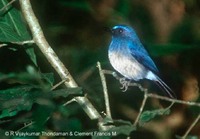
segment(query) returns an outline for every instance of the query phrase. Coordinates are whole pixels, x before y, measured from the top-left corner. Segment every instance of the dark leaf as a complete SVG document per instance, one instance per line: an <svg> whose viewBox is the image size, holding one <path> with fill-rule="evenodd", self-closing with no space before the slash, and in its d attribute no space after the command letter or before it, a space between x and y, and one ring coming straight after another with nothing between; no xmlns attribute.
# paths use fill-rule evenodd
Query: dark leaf
<svg viewBox="0 0 200 139"><path fill-rule="evenodd" d="M105 130L107 128L104 128L104 130L103 130L104 131L99 131L101 135L101 133L102 132L102 134L105 136L93 136L93 139L100 139L102 137L106 139L112 138L113 136L124 135L129 136L132 131L136 130L136 127L134 126L133 125L131 122L122 120L114 120L114 121L109 118L104 118L104 121L102 122L106 123L103 125L106 127L106 126L108 127L107 130Z"/></svg>
<svg viewBox="0 0 200 139"><path fill-rule="evenodd" d="M54 83L54 74L52 73L41 73L41 77L47 81L52 87Z"/></svg>
<svg viewBox="0 0 200 139"><path fill-rule="evenodd" d="M47 90L51 88L49 87L52 87L54 81L53 77L54 78L52 73L38 73L34 68L29 66L28 68L27 66L27 72L16 73L12 73L6 74L0 73L0 82L5 82L11 84L17 84L15 83L24 84L28 84L34 86L36 88L41 88L45 89L46 88Z"/></svg>
<svg viewBox="0 0 200 139"><path fill-rule="evenodd" d="M13 7L9 7L4 13L1 13L0 28L0 41L3 42L20 42L28 40L31 40L31 36L26 27L26 26L25 22L24 22L20 11L19 11ZM29 56L30 58L37 67L36 56L34 52L33 48L29 47L30 48L25 48L26 52ZM2 8L8 3L7 0L0 0L0 9Z"/></svg>
<svg viewBox="0 0 200 139"><path fill-rule="evenodd" d="M8 117L16 115L19 111L25 110L29 111L31 108L35 98L31 96L36 92L32 92L30 91L34 88L33 87L27 86L19 86L17 87L12 88L5 90L0 90L0 109L2 112L0 116L0 118ZM29 92L34 93L30 96Z"/></svg>
<svg viewBox="0 0 200 139"><path fill-rule="evenodd" d="M37 65L38 67L37 63L36 54L35 56L34 48L32 47L28 47L24 46L26 52L29 57L36 67Z"/></svg>
<svg viewBox="0 0 200 139"><path fill-rule="evenodd" d="M141 114L139 122L141 123L139 124L141 124L145 123L149 121L157 116L162 115L168 115L170 113L170 109L157 109L159 110L145 111Z"/></svg>
<svg viewBox="0 0 200 139"><path fill-rule="evenodd" d="M1 32L4 32L4 35L0 37L0 41L5 42L18 42L32 39L29 33L26 28L25 24L22 19L21 13L16 9L13 7L9 7L7 11L3 13L1 13L1 18L0 22L1 26ZM0 0L0 8L2 8L8 3L7 0Z"/></svg>
<svg viewBox="0 0 200 139"><path fill-rule="evenodd" d="M54 97L58 97L63 96L61 97L66 97L70 95L82 95L83 91L82 93L82 88L81 87L77 87L75 88L71 88L61 89L53 91L52 90L53 96Z"/></svg>

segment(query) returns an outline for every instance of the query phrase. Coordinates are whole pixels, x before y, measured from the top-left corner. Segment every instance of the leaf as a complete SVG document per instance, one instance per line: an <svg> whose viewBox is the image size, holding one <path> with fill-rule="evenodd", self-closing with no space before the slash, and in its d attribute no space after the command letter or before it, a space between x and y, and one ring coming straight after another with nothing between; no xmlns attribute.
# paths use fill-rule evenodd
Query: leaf
<svg viewBox="0 0 200 139"><path fill-rule="evenodd" d="M9 11L8 9L4 14L1 14L1 18L0 23L8 25L7 26L6 31L3 29L5 28L1 28L1 32L2 31L7 33L2 37L1 35L0 37L0 41L5 42L9 42L18 41L16 42L22 41L29 40L32 38L27 30L25 25L22 19L21 13L16 9L13 7L9 7ZM8 3L7 0L0 0L0 8L2 8ZM9 26L9 30L8 28ZM11 36L13 37L10 37Z"/></svg>
<svg viewBox="0 0 200 139"><path fill-rule="evenodd" d="M41 77L47 81L52 87L54 83L54 74L52 73L41 73Z"/></svg>
<svg viewBox="0 0 200 139"><path fill-rule="evenodd" d="M3 112L0 114L0 118L8 117L16 115L19 111L26 110L28 110L27 111L31 109L33 101L31 99L27 99L27 93L31 91L32 87L28 86L19 86L21 87L16 87L9 89L4 90L0 90L0 110Z"/></svg>
<svg viewBox="0 0 200 139"><path fill-rule="evenodd" d="M145 111L142 113L140 117L139 122L141 124L145 123L149 121L157 116L162 115L168 115L170 113L170 109L160 109L156 110L150 111Z"/></svg>
<svg viewBox="0 0 200 139"><path fill-rule="evenodd" d="M42 105L38 105L34 111L33 114L32 119L33 117L33 121L35 121L35 125L37 128L41 128L46 122L49 117L55 108L55 105L48 100L45 100L49 102L47 103Z"/></svg>
<svg viewBox="0 0 200 139"><path fill-rule="evenodd" d="M31 60L35 65L36 66L38 67L36 56L34 50L34 48L32 47L27 47L25 44L24 48L27 54Z"/></svg>
<svg viewBox="0 0 200 139"><path fill-rule="evenodd" d="M70 95L82 95L83 91L82 93L82 88L81 87L77 87L75 88L71 88L61 89L53 91L52 90L53 96L53 97L57 97L61 96L64 97L68 97Z"/></svg>
<svg viewBox="0 0 200 139"><path fill-rule="evenodd" d="M131 132L137 129L135 128L137 127L133 126L133 124L131 122L122 120L114 120L114 121L109 118L105 117L107 118L104 118L102 122L105 123L102 125L106 128L103 128L108 130L99 131L99 134L103 133L101 134L105 136L93 136L92 139L101 139L102 137L106 139L109 139L115 136L122 135L126 135L126 136L130 135ZM107 125L107 129L106 127Z"/></svg>
<svg viewBox="0 0 200 139"><path fill-rule="evenodd" d="M29 111L32 107L33 104L36 103L43 106L53 108L52 99L55 97L61 96L62 97L66 97L70 95L71 94L78 94L82 93L81 88L70 88L53 91L48 91L41 88L35 88L35 86L26 85L22 85L20 86L19 86L3 90L0 90L0 111L2 111L0 115L0 119L5 117L9 117L14 116L19 112L24 110ZM51 111L53 109L47 109Z"/></svg>
<svg viewBox="0 0 200 139"><path fill-rule="evenodd" d="M11 28L9 24L2 22L0 22L0 41L3 42L16 42L20 41L20 37L17 35L15 35L15 33L13 29L14 28Z"/></svg>
<svg viewBox="0 0 200 139"><path fill-rule="evenodd" d="M41 88L45 89L45 87L48 91L51 88L54 81L54 79L52 78L54 78L52 73L38 73L33 67L29 66L27 68L27 72L15 73L3 74L5 73L0 73L0 82L5 82L9 84L14 84L18 83L19 84L28 84L34 86L36 88Z"/></svg>
<svg viewBox="0 0 200 139"><path fill-rule="evenodd" d="M135 130L135 127L132 125L121 125L123 126L114 127L109 130L109 131L113 133L114 132L116 132L116 136L117 135L123 134L127 136L130 135L131 132Z"/></svg>
<svg viewBox="0 0 200 139"><path fill-rule="evenodd" d="M4 13L2 14L1 12L0 21L0 41L3 42L20 42L28 40L31 40L31 36L26 27L26 25L23 20L21 12L13 7L9 7L7 11ZM36 56L32 47L25 47L25 50L28 55L34 64L37 66ZM0 8L4 7L8 2L6 1L8 0L0 0ZM29 45L24 45L27 46Z"/></svg>

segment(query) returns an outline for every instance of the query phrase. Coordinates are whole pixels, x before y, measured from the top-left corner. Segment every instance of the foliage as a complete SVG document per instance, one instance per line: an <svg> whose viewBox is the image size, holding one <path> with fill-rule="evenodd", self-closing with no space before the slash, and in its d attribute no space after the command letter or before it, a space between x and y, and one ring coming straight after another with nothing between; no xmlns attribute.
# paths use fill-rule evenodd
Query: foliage
<svg viewBox="0 0 200 139"><path fill-rule="evenodd" d="M126 0L119 0L118 2L100 1L70 0L44 0L42 1L37 0L32 1L34 10L44 30L45 35L61 59L75 78L81 87L73 88L63 88L62 85L54 90L51 90L54 84L60 80L51 68L40 52L35 44L26 44L22 46L18 43L32 39L31 35L24 20L17 1L15 3L0 11L0 43L8 45L0 48L0 65L0 134L4 135L4 131L24 131L22 132L39 131L73 131L83 132L92 131L105 132L96 128L99 121L91 121L83 111L80 106L75 103L71 103L67 106L63 106L64 103L69 102L74 96L83 96L83 90L99 111L105 111L104 100L99 75L95 65L97 61L101 61L102 65L105 69L111 69L107 59L107 46L110 40L110 35L104 31L105 27L109 27L115 24L129 24L134 26L145 45L159 67L164 78L174 87L176 92L180 92L179 99L183 96L182 91L189 77L198 81L200 77L199 70L199 52L200 36L197 1L193 0L185 1L187 16L186 14L180 22L168 30L169 32L164 43L159 41L161 27L155 24L157 18L152 15L147 3L143 2ZM172 115L176 110L172 110L160 108L162 104L159 104L159 108L155 107L158 102L154 100L148 102L139 119L139 127L133 126L132 122L136 117L134 115L140 107L142 100L143 94L135 88L129 89L125 94L120 91L118 82L108 75L107 78L108 89L111 102L111 109L114 119L124 119L111 121L106 116L103 120L104 125L109 133L116 132L116 139L127 136L134 132L134 135L138 133L146 134L147 130L151 134L159 136L158 134L146 125L156 122L162 122L162 117L167 117ZM180 126L191 125L189 119L194 119L199 113L199 107L194 107L186 108L182 106L176 106L181 112L183 123L174 128L170 129L173 135L179 138L185 132ZM197 126L193 132L195 136L189 136L186 138L198 138L198 133L195 131L200 128ZM0 8L2 8L9 2L6 0L0 0ZM101 136L93 136L93 139L102 138ZM149 82L144 82L140 83L149 86ZM152 87L153 92L161 92ZM192 101L197 99L200 96L196 95ZM171 135L166 132L166 135L169 139ZM113 138L108 135L103 138ZM16 53L21 53L18 55L13 57ZM180 5L174 7L180 8ZM2 52L8 52L8 55ZM172 61L170 55L174 58ZM80 135L79 138L85 138ZM3 63L7 63L5 67ZM144 127L142 131L139 130ZM75 138L70 136L68 138ZM22 61L26 61L21 64Z"/></svg>

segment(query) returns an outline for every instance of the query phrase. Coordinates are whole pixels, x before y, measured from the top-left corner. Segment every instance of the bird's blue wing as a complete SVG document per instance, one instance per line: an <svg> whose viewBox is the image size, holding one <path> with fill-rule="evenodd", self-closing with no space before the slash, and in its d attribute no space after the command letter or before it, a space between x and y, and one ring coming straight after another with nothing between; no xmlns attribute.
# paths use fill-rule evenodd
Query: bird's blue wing
<svg viewBox="0 0 200 139"><path fill-rule="evenodd" d="M146 50L145 49L141 43L135 42L133 42L129 44L129 49L132 56L140 63L149 70L156 74L160 73L159 72L156 66Z"/></svg>

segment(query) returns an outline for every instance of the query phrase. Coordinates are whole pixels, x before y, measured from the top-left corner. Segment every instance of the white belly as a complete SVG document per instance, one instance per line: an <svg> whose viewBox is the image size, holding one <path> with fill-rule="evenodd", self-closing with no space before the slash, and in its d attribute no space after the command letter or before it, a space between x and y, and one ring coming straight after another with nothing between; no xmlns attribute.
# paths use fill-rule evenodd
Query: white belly
<svg viewBox="0 0 200 139"><path fill-rule="evenodd" d="M111 64L114 68L116 70L125 77L129 79L131 79L136 80L136 81L144 78L146 74L146 71L144 67L140 64L131 56L124 55L114 52L109 52L109 59Z"/></svg>

